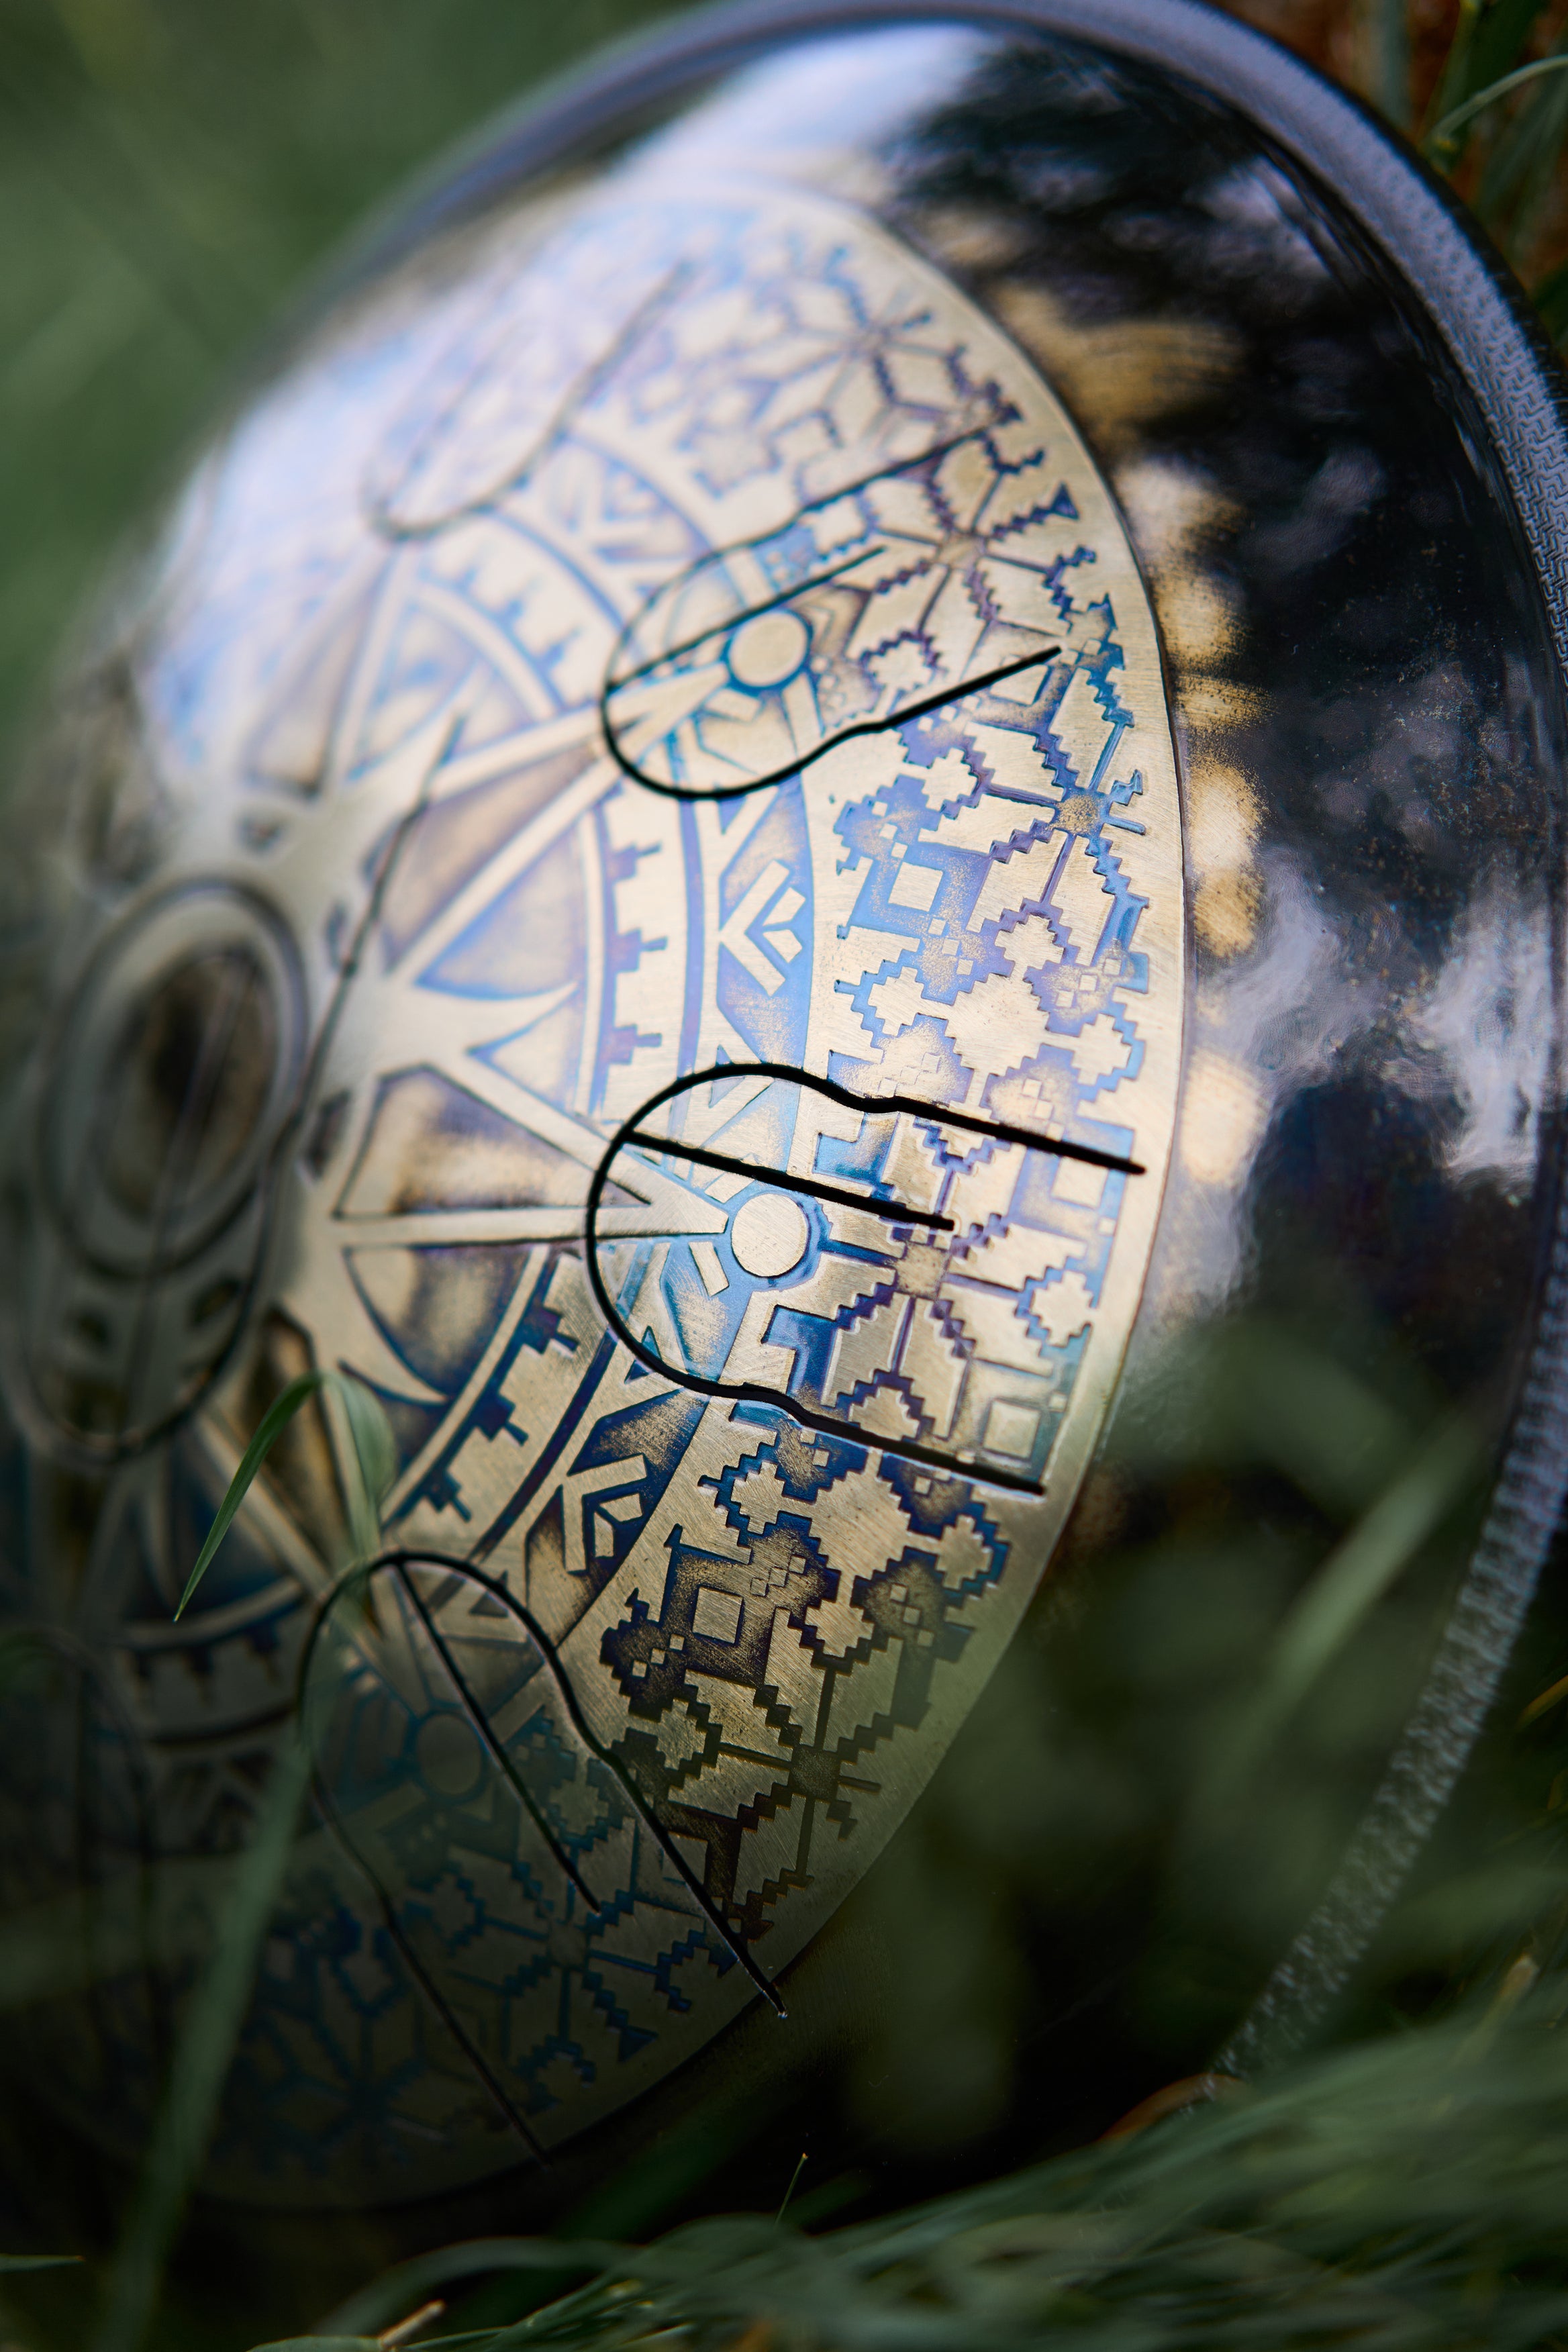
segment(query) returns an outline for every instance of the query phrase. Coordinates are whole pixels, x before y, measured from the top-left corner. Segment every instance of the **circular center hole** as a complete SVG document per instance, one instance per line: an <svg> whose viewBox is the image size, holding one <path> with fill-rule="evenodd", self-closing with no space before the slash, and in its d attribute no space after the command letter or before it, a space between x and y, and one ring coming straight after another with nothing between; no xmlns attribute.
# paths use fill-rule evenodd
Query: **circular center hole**
<svg viewBox="0 0 1568 2352"><path fill-rule="evenodd" d="M805 1255L809 1238L808 1222L798 1202L787 1193L769 1192L753 1194L736 1213L731 1226L731 1245L736 1260L744 1271L761 1278L777 1278L792 1271Z"/></svg>
<svg viewBox="0 0 1568 2352"><path fill-rule="evenodd" d="M808 629L800 615L783 607L756 615L740 625L729 642L728 661L731 675L739 685L755 690L776 687L793 676L805 660L810 644Z"/></svg>

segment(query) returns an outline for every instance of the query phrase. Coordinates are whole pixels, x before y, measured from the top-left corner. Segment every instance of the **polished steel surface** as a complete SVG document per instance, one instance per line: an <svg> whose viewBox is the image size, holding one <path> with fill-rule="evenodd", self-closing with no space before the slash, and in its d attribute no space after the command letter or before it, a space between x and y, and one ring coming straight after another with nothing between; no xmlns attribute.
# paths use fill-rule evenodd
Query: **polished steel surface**
<svg viewBox="0 0 1568 2352"><path fill-rule="evenodd" d="M7 1394L29 1445L27 1610L59 1634L47 1697L14 1717L6 1766L13 1879L34 1891L152 1884L136 1959L47 2043L58 2092L114 2145L135 2145L214 1895L200 1867L242 1838L298 1704L317 1760L318 1793L265 1963L211 2177L226 2194L367 2203L453 2188L567 2145L768 2004L916 1804L1028 1610L1098 1457L1079 1529L1183 1526L1191 1494L1167 1444L1208 1381L1197 1341L1296 1317L1360 1348L1372 1400L1330 1503L1359 1495L1397 1397L1462 1411L1493 1448L1521 1365L1555 1076L1554 869L1543 857L1560 683L1488 467L1429 387L1411 317L1316 194L1218 111L1084 51L933 26L810 42L734 75L616 156L450 225L320 317L207 454L61 715L49 775L46 1014L21 1084ZM342 1413L325 1398L281 1442L186 1618L171 1612L212 1511L270 1398L312 1365L353 1371L384 1400L400 1449L379 1563L350 1567ZM1321 1493L1288 1513L1301 1563L1322 1553ZM1376 1763L1415 1691L1416 1658L1394 1676ZM1258 1509L1242 1454L1215 1475L1236 1507Z"/></svg>
<svg viewBox="0 0 1568 2352"><path fill-rule="evenodd" d="M212 1496L237 1462L269 1369L331 1363L370 1381L395 1413L403 1447L374 1638L337 1603L309 1684L325 1800L352 1867L334 1875L370 1975L406 1991L397 2062L422 2049L411 2181L438 2184L576 2133L696 2050L796 1953L863 1873L921 1788L1029 1599L1092 1452L1142 1289L1173 1130L1184 982L1180 815L1155 629L1130 545L1101 476L1039 372L943 278L855 207L770 176L689 165L679 147L633 162L585 201L526 211L448 268L432 317L378 303L261 406L188 500L154 671L199 682L156 757L163 803L133 886L82 918L59 1032L37 1076L44 1148L21 1331L28 1415L47 1441L117 1462L85 1577L89 1612L121 1609L132 1549L166 1601L181 1582L162 1433ZM149 1612L125 1625L149 1731L196 1730L216 1794L338 1566L331 1507L277 1478L247 1508L250 1591L216 1575L178 1629ZM299 2095L340 2099L359 1982L316 1969ZM357 498L289 498L284 435L364 446Z"/></svg>

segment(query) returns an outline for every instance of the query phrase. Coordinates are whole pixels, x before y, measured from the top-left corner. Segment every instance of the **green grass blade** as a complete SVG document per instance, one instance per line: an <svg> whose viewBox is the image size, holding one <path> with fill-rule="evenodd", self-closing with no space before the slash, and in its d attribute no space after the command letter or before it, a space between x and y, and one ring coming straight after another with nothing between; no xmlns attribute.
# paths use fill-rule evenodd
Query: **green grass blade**
<svg viewBox="0 0 1568 2352"><path fill-rule="evenodd" d="M334 1392L341 1402L351 1437L354 1469L358 1474L347 1479L351 1533L357 1559L363 1560L373 1556L380 1545L380 1506L392 1485L396 1466L395 1443L386 1413L374 1394L359 1381L331 1375Z"/></svg>
<svg viewBox="0 0 1568 2352"><path fill-rule="evenodd" d="M1562 2184L1568 2168L1568 2037L1553 2030L1568 2003L1568 1979L1556 1975L1478 2034L1476 2011L1296 2065L1238 2098L1216 2101L1120 2143L1101 2144L849 2229L807 2238L752 2213L689 2224L649 2246L616 2248L603 2278L498 2329L424 2336L433 2351L526 2352L527 2347L798 2347L811 2352L1030 2352L1068 2338L1083 2352L1302 2352L1303 2346L1354 2345L1395 2352L1524 2352L1559 2341L1568 2320ZM261 2348L270 2352L395 2344L396 2324L377 2336L320 2335ZM506 2250L553 2260L568 2249L491 2240L464 2251L494 2261ZM377 2310L395 2306L381 2281Z"/></svg>
<svg viewBox="0 0 1568 2352"><path fill-rule="evenodd" d="M1339 1546L1287 1617L1261 1677L1272 1708L1280 1713L1293 1710L1473 1480L1482 1461L1482 1451L1468 1421L1446 1423Z"/></svg>
<svg viewBox="0 0 1568 2352"><path fill-rule="evenodd" d="M1433 108L1437 114L1506 74L1520 63L1524 46L1543 11L1544 0L1492 0L1482 11L1474 36L1468 64L1466 87Z"/></svg>
<svg viewBox="0 0 1568 2352"><path fill-rule="evenodd" d="M624 2249L598 2241L554 2241L516 2238L495 2238L458 2242L407 2261L378 2278L340 2305L323 2325L345 2332L385 2326L433 2292L463 2281L500 2272L542 2272L564 2274L608 2270L624 2262Z"/></svg>
<svg viewBox="0 0 1568 2352"><path fill-rule="evenodd" d="M194 1998L110 2283L108 2306L94 2352L137 2352L153 2316L162 2272L203 2157L253 1982L258 1951L287 1864L310 1767L302 1741L286 1741L248 1852L235 1871L223 1915L224 1933ZM176 1619L188 1605L273 1445L305 1402L324 1391L340 1404L351 1441L343 1467L353 1542L361 1559L374 1551L379 1540L379 1508L395 1469L395 1444L384 1409L363 1384L329 1369L307 1373L289 1385L264 1415L222 1500L175 1611ZM36 1983L44 1947L29 1951L24 1942L11 1957L23 1987Z"/></svg>
<svg viewBox="0 0 1568 2352"><path fill-rule="evenodd" d="M309 2336L298 2336L279 2340L256 2348L256 2352L380 2352L379 2340L372 2337L334 2335L327 2336L314 2334Z"/></svg>
<svg viewBox="0 0 1568 2352"><path fill-rule="evenodd" d="M1542 11L1543 0L1462 0L1459 18L1427 115L1423 144L1431 160L1446 172L1455 170L1468 144L1468 126L1442 136L1443 127L1466 103L1521 64L1522 49Z"/></svg>
<svg viewBox="0 0 1568 2352"><path fill-rule="evenodd" d="M1468 1420L1445 1421L1342 1539L1285 1616L1240 1710L1221 1733L1193 1794L1194 1819L1212 1824L1224 1819L1233 1795L1376 1605L1474 1483L1484 1460L1484 1451Z"/></svg>
<svg viewBox="0 0 1568 2352"><path fill-rule="evenodd" d="M1426 116L1422 142L1430 153L1434 123L1446 118L1470 96L1477 86L1473 72L1473 60L1484 0L1461 0L1458 18Z"/></svg>
<svg viewBox="0 0 1568 2352"><path fill-rule="evenodd" d="M1528 244L1553 187L1568 121L1568 81L1554 73L1537 77L1525 100L1497 135L1474 199L1475 209L1508 251L1518 253ZM1559 41L1551 58L1536 61L1542 66L1568 60L1568 42Z"/></svg>
<svg viewBox="0 0 1568 2352"><path fill-rule="evenodd" d="M353 1443L353 1462L347 1482L351 1529L357 1556L363 1558L375 1550L379 1538L379 1506L391 1483L395 1461L395 1441L383 1407L364 1384L331 1370L309 1371L289 1384L269 1407L247 1448L202 1546L174 1612L176 1622L188 1605L270 1450L303 1404L321 1391L335 1394L342 1402Z"/></svg>
<svg viewBox="0 0 1568 2352"><path fill-rule="evenodd" d="M103 2322L94 2341L94 2352L138 2352L153 2315L163 2269L200 2168L250 1994L261 1946L293 1844L296 1822L311 1769L303 1743L292 1738L284 1743L258 1818L256 1835L236 1872L223 1922L223 1936L200 1982L175 2053L164 2096L110 2276Z"/></svg>
<svg viewBox="0 0 1568 2352"><path fill-rule="evenodd" d="M1428 152L1436 152L1469 121L1516 90L1531 82L1568 68L1568 56L1556 55L1531 62L1503 76L1443 118L1435 128L1428 142Z"/></svg>
<svg viewBox="0 0 1568 2352"><path fill-rule="evenodd" d="M176 1622L184 1612L272 1447L301 1406L325 1384L327 1374L312 1370L290 1383L268 1410L247 1446L201 1548L174 1612Z"/></svg>

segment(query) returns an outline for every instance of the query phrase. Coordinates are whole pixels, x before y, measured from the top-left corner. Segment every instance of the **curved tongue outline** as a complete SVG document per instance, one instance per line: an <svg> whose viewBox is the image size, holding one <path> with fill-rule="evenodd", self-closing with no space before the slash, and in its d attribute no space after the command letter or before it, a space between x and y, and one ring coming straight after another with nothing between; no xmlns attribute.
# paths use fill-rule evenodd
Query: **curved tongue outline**
<svg viewBox="0 0 1568 2352"><path fill-rule="evenodd" d="M607 668L600 707L607 745L625 772L647 787L688 798L749 791L796 773L841 742L985 690L1068 651L1075 626L1052 595L1052 566L1013 539L1017 520L1004 510L988 525L984 493L976 507L963 460L985 430L977 426L929 452L868 476L801 509L784 527L707 555L658 591L625 626Z"/></svg>
<svg viewBox="0 0 1568 2352"><path fill-rule="evenodd" d="M583 2049L656 2035L664 2014L690 2004L678 1979L738 1963L781 2014L778 1993L717 1914L617 1765L591 1739L545 1641L500 1584L447 1562L394 1557L346 1577L322 1610L301 1670L300 1717L313 1753L317 1794L331 1828L374 1890L388 1930L416 1979L510 2126L542 2162L562 2018L569 2013Z"/></svg>
<svg viewBox="0 0 1568 2352"><path fill-rule="evenodd" d="M730 1064L674 1082L622 1126L595 1173L586 1206L587 1269L603 1313L616 1336L647 1368L707 1395L778 1407L809 1428L860 1437L893 1454L1033 1495L1044 1491L1046 1464L1063 1403L1022 1314L1022 1290L1000 1290L981 1253L1014 1225L1029 1251L1028 1164L1037 1155L1075 1160L1127 1181L1145 1172L1138 1161L1084 1141L1044 1135L910 1097L867 1097L783 1065ZM678 1186L683 1207L661 1238L629 1240L602 1231L599 1207L609 1184L645 1198ZM689 1108L704 1135L712 1121L698 1090L762 1077L767 1084L742 1096L729 1151L681 1136ZM847 1181L844 1155L823 1147L844 1139L843 1112L856 1121ZM978 1174L990 1207L978 1216L970 1189Z"/></svg>

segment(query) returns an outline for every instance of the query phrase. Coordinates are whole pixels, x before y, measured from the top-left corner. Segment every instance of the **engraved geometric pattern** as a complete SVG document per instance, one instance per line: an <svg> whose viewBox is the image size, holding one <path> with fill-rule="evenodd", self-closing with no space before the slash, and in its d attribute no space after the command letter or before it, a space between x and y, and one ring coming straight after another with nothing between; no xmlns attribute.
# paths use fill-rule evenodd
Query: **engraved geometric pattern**
<svg viewBox="0 0 1568 2352"><path fill-rule="evenodd" d="M302 1687L321 1796L273 1935L212 2165L214 2182L255 2197L417 2195L547 2149L651 2086L769 1987L868 1868L937 1764L1037 1584L1100 1429L1147 1268L1173 1121L1184 985L1180 829L1169 723L1150 607L1113 504L1064 410L1028 361L937 272L858 211L783 184L713 176L654 147L593 197L551 197L331 321L204 468L186 501L137 640L144 739L119 789L142 851L68 923L35 1102L34 1195L13 1376L31 1427L104 1482L97 1535L68 1609L114 1654L158 1853L201 1856L245 1836L280 1725ZM169 1605L267 1395L310 1362L352 1370L384 1397L400 1444L382 1567L342 1590L336 1407L304 1415L257 1486L186 1620ZM158 1055L194 1035L176 1108L159 1110Z"/></svg>

